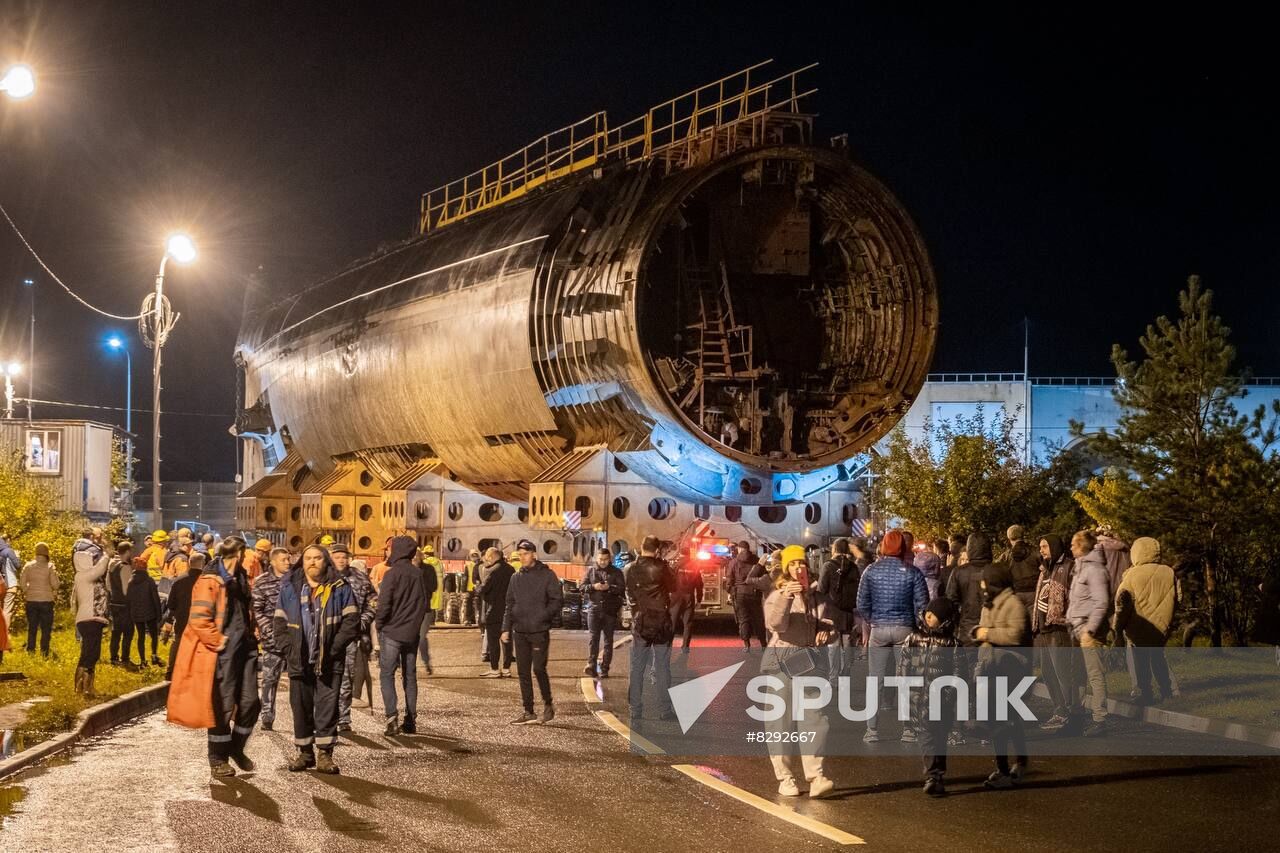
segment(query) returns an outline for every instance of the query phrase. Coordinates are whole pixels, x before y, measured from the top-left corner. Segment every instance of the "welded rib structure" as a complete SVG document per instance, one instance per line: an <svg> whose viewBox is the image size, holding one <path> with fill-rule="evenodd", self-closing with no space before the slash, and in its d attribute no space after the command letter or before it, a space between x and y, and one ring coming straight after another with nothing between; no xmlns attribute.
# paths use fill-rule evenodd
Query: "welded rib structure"
<svg viewBox="0 0 1280 853"><path fill-rule="evenodd" d="M848 461L886 433L907 409L924 382L933 351L937 319L936 286L923 242L908 214L879 181L838 153L806 144L802 137L746 148L671 172L647 162L584 170L521 198L449 224L274 305L248 311L238 347L253 408L242 416L242 428L289 445L319 473L356 454L394 468L424 457L440 458L461 481L498 498L524 501L529 483L577 447L605 446L658 489L696 503L763 504L798 502L849 476Z"/></svg>

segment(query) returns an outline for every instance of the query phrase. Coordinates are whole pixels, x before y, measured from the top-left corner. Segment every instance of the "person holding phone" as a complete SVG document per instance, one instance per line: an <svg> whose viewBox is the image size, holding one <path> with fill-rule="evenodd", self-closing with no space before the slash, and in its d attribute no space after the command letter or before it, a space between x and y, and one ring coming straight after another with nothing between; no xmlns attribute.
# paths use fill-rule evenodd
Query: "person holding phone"
<svg viewBox="0 0 1280 853"><path fill-rule="evenodd" d="M791 679L807 675L825 676L828 665L827 655L819 649L830 642L834 625L827 615L827 606L810 588L809 569L803 546L792 545L782 550L780 570L764 603L765 620L769 633L768 647L762 661L761 672L777 676L784 683L780 695L788 699L791 695ZM795 757L797 753L811 799L827 797L835 790L834 782L826 776L822 753L828 728L824 712L810 710L802 721L793 722L789 712L770 725L770 731L783 734L782 742L769 741L770 758L779 786L780 796L799 796L801 792L795 773ZM796 737L788 743L786 737Z"/></svg>

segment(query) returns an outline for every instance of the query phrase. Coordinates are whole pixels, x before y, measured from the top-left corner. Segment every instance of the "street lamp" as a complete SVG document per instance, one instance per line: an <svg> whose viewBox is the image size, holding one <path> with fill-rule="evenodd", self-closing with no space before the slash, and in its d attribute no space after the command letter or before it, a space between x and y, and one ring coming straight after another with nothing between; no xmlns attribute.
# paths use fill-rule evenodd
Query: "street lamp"
<svg viewBox="0 0 1280 853"><path fill-rule="evenodd" d="M26 404L28 422L32 421L32 406L34 375L35 314L35 284L33 279L28 278L23 281L25 287L30 290L30 328L28 374L28 394Z"/></svg>
<svg viewBox="0 0 1280 853"><path fill-rule="evenodd" d="M31 95L35 89L35 75L27 65L18 64L8 68L0 79L0 92L4 92L9 97L15 99L22 99Z"/></svg>
<svg viewBox="0 0 1280 853"><path fill-rule="evenodd" d="M113 336L106 342L112 350L123 351L126 357L126 442L126 483L131 489L133 481L133 456L131 380L132 376L131 351L119 336Z"/></svg>
<svg viewBox="0 0 1280 853"><path fill-rule="evenodd" d="M11 379L21 373L21 365L17 362L10 362L4 366L5 386L5 419L13 419L14 386Z"/></svg>
<svg viewBox="0 0 1280 853"><path fill-rule="evenodd" d="M160 506L161 481L160 476L160 452L161 378L162 348L180 315L173 314L169 301L163 294L163 284L167 262L171 258L180 264L188 264L196 258L194 242L185 234L173 234L168 238L155 283L155 291L144 300L139 325L144 341L153 348L153 447L152 502L155 526L159 529L163 524Z"/></svg>

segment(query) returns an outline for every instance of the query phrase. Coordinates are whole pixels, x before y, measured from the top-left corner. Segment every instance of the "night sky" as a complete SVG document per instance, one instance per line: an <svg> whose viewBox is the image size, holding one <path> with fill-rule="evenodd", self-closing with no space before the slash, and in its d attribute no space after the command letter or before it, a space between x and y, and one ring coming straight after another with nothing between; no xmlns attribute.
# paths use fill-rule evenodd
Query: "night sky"
<svg viewBox="0 0 1280 853"><path fill-rule="evenodd" d="M891 187L915 217L930 249L939 281L943 323L935 371L1013 371L1022 367L1022 317L1031 318L1033 375L1107 375L1111 342L1132 346L1151 317L1176 310L1176 291L1191 272L1203 275L1236 337L1242 361L1260 374L1280 374L1276 285L1280 273L1277 76L1263 29L1244 20L1117 19L1113 6L1067 6L1060 17L1017 7L910 12L867 3L441 3L23 2L0 2L0 64L25 59L39 74L39 91L27 102L0 101L0 199L57 274L113 314L137 313L171 229L189 229L202 253L195 266L171 269L166 288L182 317L166 352L166 411L222 415L165 417L165 479L231 479L235 444L226 434L234 408L235 376L231 356L248 274L261 267L268 286L284 294L411 232L420 194L600 108L617 124L672 96L771 56L782 71L817 60L819 140L847 131L853 154ZM150 354L137 340L136 325L99 318L76 305L45 276L9 231L0 231L0 359L27 359L25 277L37 279L36 398L122 406L124 363L101 345L110 331L128 332L135 351L134 406L150 408ZM149 414L135 417L144 467L149 465ZM87 411L36 406L36 416L94 416Z"/></svg>

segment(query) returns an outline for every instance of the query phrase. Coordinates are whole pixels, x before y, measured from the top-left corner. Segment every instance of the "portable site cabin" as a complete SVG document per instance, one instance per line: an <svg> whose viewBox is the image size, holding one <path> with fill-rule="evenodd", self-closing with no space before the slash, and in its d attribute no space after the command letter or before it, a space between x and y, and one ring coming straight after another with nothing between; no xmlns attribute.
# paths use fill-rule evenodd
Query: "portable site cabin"
<svg viewBox="0 0 1280 853"><path fill-rule="evenodd" d="M106 520L113 510L113 491L111 481L111 461L114 438L117 428L109 424L82 420L36 420L0 419L0 448L7 453L20 453L25 470L31 476L50 481L59 496L58 508L84 514L92 520Z"/></svg>

